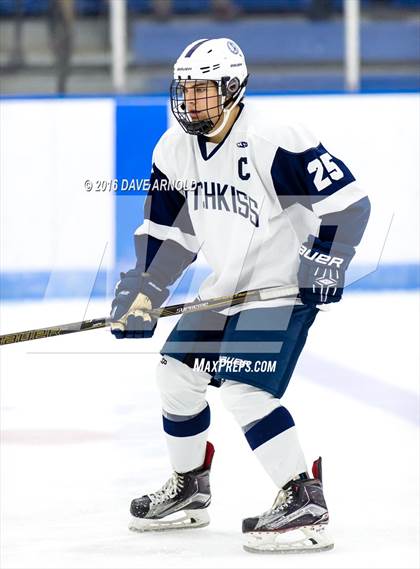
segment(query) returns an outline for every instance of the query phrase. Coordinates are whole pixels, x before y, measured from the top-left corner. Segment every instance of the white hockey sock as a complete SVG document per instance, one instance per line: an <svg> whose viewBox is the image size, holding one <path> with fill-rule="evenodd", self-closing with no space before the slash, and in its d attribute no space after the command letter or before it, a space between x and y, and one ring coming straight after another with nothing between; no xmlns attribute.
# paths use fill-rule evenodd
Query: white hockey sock
<svg viewBox="0 0 420 569"><path fill-rule="evenodd" d="M202 466L205 457L208 427L210 423L210 409L207 403L206 406L199 414L189 416L174 415L163 411L163 425L167 442L171 463L174 470L179 473L186 472Z"/></svg>
<svg viewBox="0 0 420 569"><path fill-rule="evenodd" d="M207 433L210 422L210 410L206 400L206 392L211 376L204 372L195 371L185 364L169 356L165 356L160 363L157 370L157 381L161 394L163 414L163 426L167 442L171 464L174 470L180 473L190 471L203 465L206 449Z"/></svg>
<svg viewBox="0 0 420 569"><path fill-rule="evenodd" d="M230 410L241 427L250 446L266 471L277 486L282 487L291 479L297 477L300 473L308 471L305 460L298 438L293 419L287 409L281 405L280 400L267 392L252 386L238 382L226 381L221 388L224 404Z"/></svg>
<svg viewBox="0 0 420 569"><path fill-rule="evenodd" d="M250 425L243 427L244 434L251 448L266 471L277 486L281 488L290 480L307 471L305 459L298 439L296 427L290 414L284 406L280 406L268 415Z"/></svg>

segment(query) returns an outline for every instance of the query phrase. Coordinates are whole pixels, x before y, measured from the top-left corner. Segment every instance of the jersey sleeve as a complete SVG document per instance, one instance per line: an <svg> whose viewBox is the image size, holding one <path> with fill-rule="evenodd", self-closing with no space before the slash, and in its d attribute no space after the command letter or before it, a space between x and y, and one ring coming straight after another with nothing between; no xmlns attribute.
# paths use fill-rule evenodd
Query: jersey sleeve
<svg viewBox="0 0 420 569"><path fill-rule="evenodd" d="M295 203L299 203L311 210L320 218L321 222L318 238L322 241L341 243L355 247L359 244L362 237L370 215L370 200L356 181L352 173L343 161L331 153L320 143L311 138L308 147L308 136L301 136L295 144L293 151L278 146L271 168L271 177L278 198L284 210Z"/></svg>
<svg viewBox="0 0 420 569"><path fill-rule="evenodd" d="M188 211L185 195L172 186L170 179L158 166L154 160L150 180L150 188L145 203L143 224L137 229L134 236L137 261L137 268L144 272L148 272L155 281L163 287L167 287L174 283L188 266L195 261L199 247Z"/></svg>

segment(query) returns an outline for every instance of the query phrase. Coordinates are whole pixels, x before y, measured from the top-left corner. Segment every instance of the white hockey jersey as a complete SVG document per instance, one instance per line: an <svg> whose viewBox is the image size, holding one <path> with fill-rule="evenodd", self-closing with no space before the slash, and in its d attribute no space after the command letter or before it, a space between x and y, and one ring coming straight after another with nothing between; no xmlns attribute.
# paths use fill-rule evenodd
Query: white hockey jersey
<svg viewBox="0 0 420 569"><path fill-rule="evenodd" d="M171 285L201 250L212 272L200 287L199 295L203 299L232 294L240 291L275 286L296 285L300 246L310 235L355 246L360 242L369 214L369 201L344 163L328 152L320 142L302 126L263 127L254 120L251 112L241 103L239 117L221 144L210 144L205 137L188 135L177 126L170 128L161 138L154 151L151 186L145 207L145 220L135 234L138 264L163 286ZM278 306L291 301L274 300L265 302L264 306ZM229 313L241 310L243 306L229 309Z"/></svg>

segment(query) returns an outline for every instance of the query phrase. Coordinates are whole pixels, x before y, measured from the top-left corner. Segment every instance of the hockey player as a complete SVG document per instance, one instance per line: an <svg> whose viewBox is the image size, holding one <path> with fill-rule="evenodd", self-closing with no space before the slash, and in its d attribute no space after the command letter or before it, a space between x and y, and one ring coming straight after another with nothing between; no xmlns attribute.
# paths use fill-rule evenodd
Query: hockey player
<svg viewBox="0 0 420 569"><path fill-rule="evenodd" d="M171 87L171 106L178 123L164 134L154 149L150 191L145 203L145 221L135 233L137 266L120 277L112 307L112 333L118 338L151 338L157 324L147 311L163 304L169 295L169 289L201 251L213 272L202 284L198 296L203 299L272 286L297 285L299 297L250 302L223 310L186 314L181 317L162 349L162 359L156 372L162 401L163 424L174 473L161 489L133 500L131 528L139 531L201 527L210 523L207 511L211 499L209 475L214 450L207 437L211 413L205 397L208 385L220 386L221 398L239 423L250 446L279 491L272 507L263 514L243 520L244 547L250 551L307 551L333 548L333 543L325 530L329 518L322 487L321 458L315 461L309 474L292 417L281 401L320 305L341 300L345 273L364 231L370 213L370 202L345 164L331 153L302 126L261 125L243 101L248 77L244 55L234 41L225 38L198 40L187 47L176 62ZM263 374L259 362L273 363ZM198 361L211 362L211 366L198 368Z"/></svg>

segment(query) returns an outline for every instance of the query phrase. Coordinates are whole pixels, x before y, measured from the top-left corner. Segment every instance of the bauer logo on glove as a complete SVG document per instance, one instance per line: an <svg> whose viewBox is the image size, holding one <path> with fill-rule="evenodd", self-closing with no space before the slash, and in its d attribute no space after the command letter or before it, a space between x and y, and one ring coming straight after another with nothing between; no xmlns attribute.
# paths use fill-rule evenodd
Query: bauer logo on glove
<svg viewBox="0 0 420 569"><path fill-rule="evenodd" d="M299 251L300 255L310 260L321 264L330 266L334 265L340 267L343 263L345 259L338 257L332 257L328 255L314 251L302 244Z"/></svg>
<svg viewBox="0 0 420 569"><path fill-rule="evenodd" d="M318 238L311 237L309 242L302 244L299 251L300 259L300 263L298 271L298 282L300 294L300 298L303 303L309 305L315 305L337 302L341 299L344 286L345 272L354 254L355 248L347 245L320 241ZM332 251L339 254L340 256L331 254ZM311 240L313 240L313 246L309 245Z"/></svg>

